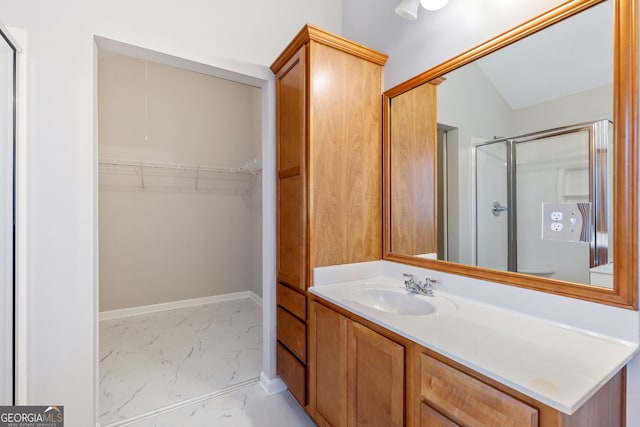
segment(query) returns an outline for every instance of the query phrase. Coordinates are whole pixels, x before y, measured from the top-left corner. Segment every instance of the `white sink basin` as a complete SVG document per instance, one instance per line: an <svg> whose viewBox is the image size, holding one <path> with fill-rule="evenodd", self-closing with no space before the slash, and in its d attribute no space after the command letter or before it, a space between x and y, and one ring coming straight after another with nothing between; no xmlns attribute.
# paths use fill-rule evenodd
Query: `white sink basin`
<svg viewBox="0 0 640 427"><path fill-rule="evenodd" d="M432 314L437 310L432 304L415 294L402 290L394 291L396 290L373 288L357 289L351 295L351 300L357 303L383 312L402 315L425 315Z"/></svg>

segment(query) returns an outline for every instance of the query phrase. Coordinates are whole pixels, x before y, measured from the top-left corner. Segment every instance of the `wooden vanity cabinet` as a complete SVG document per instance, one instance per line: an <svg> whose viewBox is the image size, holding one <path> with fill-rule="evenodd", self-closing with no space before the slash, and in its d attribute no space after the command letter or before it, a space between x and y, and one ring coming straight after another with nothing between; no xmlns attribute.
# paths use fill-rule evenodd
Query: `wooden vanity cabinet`
<svg viewBox="0 0 640 427"><path fill-rule="evenodd" d="M320 298L310 293L308 299L309 316L308 387L309 401L307 411L318 425L338 427L347 426L469 427L621 427L625 425L625 369L621 370L571 416L567 415L479 373Z"/></svg>
<svg viewBox="0 0 640 427"><path fill-rule="evenodd" d="M316 301L311 301L309 305L309 402L308 411L319 426L379 426L399 427L404 426L405 402L404 396L405 384L405 346L359 323Z"/></svg>
<svg viewBox="0 0 640 427"><path fill-rule="evenodd" d="M278 343L277 372L300 403L305 406L307 399L306 382L306 289L312 285L313 267L378 260L382 258L382 100L383 66L388 56L306 24L271 66L276 82L276 181L277 297L277 337Z"/></svg>

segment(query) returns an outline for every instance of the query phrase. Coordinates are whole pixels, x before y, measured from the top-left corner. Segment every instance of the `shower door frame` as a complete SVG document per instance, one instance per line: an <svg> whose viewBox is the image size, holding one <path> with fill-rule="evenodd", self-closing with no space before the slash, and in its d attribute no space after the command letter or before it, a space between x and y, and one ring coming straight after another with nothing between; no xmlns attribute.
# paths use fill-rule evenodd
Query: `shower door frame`
<svg viewBox="0 0 640 427"><path fill-rule="evenodd" d="M11 278L8 284L10 296L11 313L3 317L0 321L8 321L11 325L0 325L0 327L10 329L10 336L7 341L10 341L10 347L11 351L2 353L9 359L10 371L6 373L10 384L0 384L0 387L9 389L6 397L10 402L1 403L15 405L17 400L17 362L16 358L17 348L17 296L17 228L17 187L18 161L17 157L18 145L17 95L18 89L18 54L22 51L7 29L0 23L0 37L4 40L10 52L11 62L11 85L10 92L12 97L10 105L11 111L11 140L9 144L10 159L12 166L9 191L11 200L10 229L10 250ZM0 369L4 369L5 361ZM6 345L6 341L1 344Z"/></svg>
<svg viewBox="0 0 640 427"><path fill-rule="evenodd" d="M589 242L590 248L589 262L590 268L609 263L609 234L612 230L608 228L609 216L613 214L607 210L609 191L607 180L609 164L608 160L614 153L609 153L609 149L613 147L608 145L610 127L613 123L608 118L595 121L545 130L513 137L501 138L480 143L472 146L472 165L473 169L472 180L472 201L474 221L474 264L478 266L478 242L477 235L478 227L477 184L478 148L501 143L506 144L507 217L507 271L517 272L517 144L534 141L538 139L562 136L584 131L588 131L589 137L589 184L590 220Z"/></svg>

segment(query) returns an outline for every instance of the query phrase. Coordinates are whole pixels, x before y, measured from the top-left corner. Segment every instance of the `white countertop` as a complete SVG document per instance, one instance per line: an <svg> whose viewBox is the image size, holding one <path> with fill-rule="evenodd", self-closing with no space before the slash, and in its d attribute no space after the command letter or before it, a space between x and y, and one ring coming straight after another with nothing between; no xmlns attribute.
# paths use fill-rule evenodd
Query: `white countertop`
<svg viewBox="0 0 640 427"><path fill-rule="evenodd" d="M613 275L613 263L608 263L596 267L590 268L590 272L605 274Z"/></svg>
<svg viewBox="0 0 640 427"><path fill-rule="evenodd" d="M436 307L436 312L429 315L404 315L387 313L358 303L351 294L365 288L377 288L405 292L402 280L381 277L309 287L309 292L447 357L569 415L573 413L622 368L627 364L638 350L637 344L575 328L539 318L436 290L435 297L417 295L413 297L426 300Z"/></svg>

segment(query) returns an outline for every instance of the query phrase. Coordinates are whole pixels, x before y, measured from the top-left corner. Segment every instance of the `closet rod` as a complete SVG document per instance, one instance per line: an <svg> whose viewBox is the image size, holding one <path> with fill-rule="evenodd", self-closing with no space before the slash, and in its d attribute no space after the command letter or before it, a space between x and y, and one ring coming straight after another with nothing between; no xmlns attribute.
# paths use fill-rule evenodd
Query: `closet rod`
<svg viewBox="0 0 640 427"><path fill-rule="evenodd" d="M226 167L221 167L187 164L181 164L158 162L153 162L134 160L112 159L99 159L98 163L101 165L120 166L143 168L169 169L202 172L224 173L233 174L242 174L255 175L249 168L243 167L236 168Z"/></svg>

